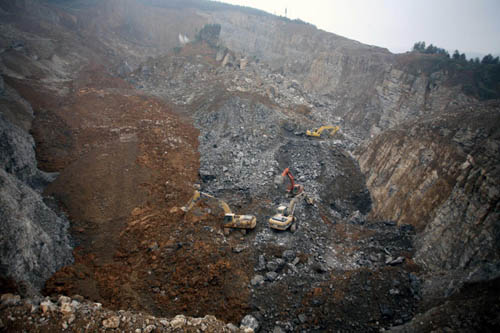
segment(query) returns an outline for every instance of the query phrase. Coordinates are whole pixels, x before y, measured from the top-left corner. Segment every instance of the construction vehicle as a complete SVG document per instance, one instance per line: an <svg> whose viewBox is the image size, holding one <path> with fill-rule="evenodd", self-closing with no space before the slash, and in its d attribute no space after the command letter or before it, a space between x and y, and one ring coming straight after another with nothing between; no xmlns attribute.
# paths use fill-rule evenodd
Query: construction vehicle
<svg viewBox="0 0 500 333"><path fill-rule="evenodd" d="M296 224L296 217L294 217L294 212L296 205L301 199L305 199L308 204L313 204L313 201L307 196L305 192L302 192L291 200L288 206L284 205L280 205L277 209L277 213L269 219L269 225L272 229L281 230L287 230L289 227L291 232L295 232L297 227Z"/></svg>
<svg viewBox="0 0 500 333"><path fill-rule="evenodd" d="M195 190L193 196L190 200L186 206L181 207L182 211L187 212L194 207L197 202L202 199L207 199L216 201L223 210L224 211L223 228L225 235L229 234L231 228L236 229L240 229L244 235L248 229L254 229L256 225L256 217L253 215L237 215L232 212L229 206L226 202L211 195L197 190Z"/></svg>
<svg viewBox="0 0 500 333"><path fill-rule="evenodd" d="M322 126L317 129L311 131L309 130L306 131L306 135L308 136L315 137L321 137L323 131L327 131L331 137L332 136L335 135L336 132L340 130L340 127L339 126L335 126L330 125L326 126Z"/></svg>
<svg viewBox="0 0 500 333"><path fill-rule="evenodd" d="M288 177L290 184L286 190L291 196L295 196L303 192L304 189L303 186L295 183L294 178L289 168L286 168L282 173L282 174L277 176L275 179L275 184L279 185L284 183L286 177Z"/></svg>

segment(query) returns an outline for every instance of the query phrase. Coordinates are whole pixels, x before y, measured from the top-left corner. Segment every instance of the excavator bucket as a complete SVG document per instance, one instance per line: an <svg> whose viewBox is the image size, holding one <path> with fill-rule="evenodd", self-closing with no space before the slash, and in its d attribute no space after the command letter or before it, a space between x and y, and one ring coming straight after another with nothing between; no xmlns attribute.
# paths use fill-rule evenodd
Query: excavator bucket
<svg viewBox="0 0 500 333"><path fill-rule="evenodd" d="M281 175L276 175L278 176L275 176L274 180L274 184L279 185L280 185L284 184L285 180L285 176Z"/></svg>

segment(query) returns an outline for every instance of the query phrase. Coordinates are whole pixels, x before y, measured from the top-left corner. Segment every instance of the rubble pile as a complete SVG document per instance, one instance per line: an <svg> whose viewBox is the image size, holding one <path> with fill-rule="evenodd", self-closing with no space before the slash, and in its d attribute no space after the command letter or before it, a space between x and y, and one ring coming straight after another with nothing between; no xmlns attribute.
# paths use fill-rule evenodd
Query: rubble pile
<svg viewBox="0 0 500 333"><path fill-rule="evenodd" d="M239 190L248 192L255 196L265 193L272 182L273 177L279 172L278 164L274 157L275 150L279 149L280 135L280 114L267 106L234 96L228 98L221 107L212 111L200 110L195 114L195 124L201 131L199 139L200 143L199 149L201 153L200 172L201 180L207 184L207 188L214 192Z"/></svg>
<svg viewBox="0 0 500 333"><path fill-rule="evenodd" d="M178 315L171 319L152 316L137 312L121 310L113 311L103 308L102 304L88 301L81 296L75 295L71 297L63 296L46 297L42 299L23 299L18 295L5 294L1 296L0 331L29 331L46 332L71 331L101 332L108 331L122 331L139 333L162 332L254 332L248 327L243 325L239 328L233 324L226 324L209 315L202 318L194 318L182 315Z"/></svg>
<svg viewBox="0 0 500 333"><path fill-rule="evenodd" d="M340 124L344 130L347 126L335 112L337 102L332 96L322 95L307 91L299 82L275 70L254 58L249 58L226 49L206 49L196 43L187 45L181 53L153 59L143 64L134 72L129 75L128 81L143 91L167 99L180 106L195 108L199 105L210 103L223 92L233 95L248 94L259 96L275 108L283 110L290 115L290 111L297 109L302 110L298 116L302 120L295 123L296 131L303 132L310 128L333 123ZM358 143L361 139L357 135L344 137L343 144L354 148L353 142ZM191 56L193 49L205 55ZM355 133L347 130L344 132Z"/></svg>
<svg viewBox="0 0 500 333"><path fill-rule="evenodd" d="M173 56L169 58L150 60L148 75L137 71L132 80L146 91L173 100L189 115L200 132L199 138L200 166L200 189L228 202L236 214L253 214L257 216L257 227L244 238L240 239L241 244L233 248L233 252L255 264L255 274L249 278L251 312L242 319L254 328L265 331L287 331L323 329L334 326L345 327L329 319L320 319L326 308L339 306L330 301L325 292L325 300L309 300L310 293L320 286L344 289L343 282L350 281L357 286L356 293L365 293L365 270L373 271L377 276L372 287L383 295L390 295L383 305L371 304L371 309L376 309L367 321L359 320L357 329L371 329L370 320L379 322L374 327L395 325L408 321L412 316L420 293L412 265L414 230L410 227L398 226L390 222L373 223L365 218L371 207L371 199L365 185L365 179L348 150L355 146L355 141L343 135L312 138L305 135L305 131L317 120L310 113L297 111L295 103L304 103L300 86L296 84L284 87L286 79L280 74L272 73L259 80L251 75L262 75L265 66L249 61L244 69L228 65L228 57L207 58ZM291 198L285 196L285 188L275 184L274 180L287 166L292 171L296 183L303 185L308 196L314 199L314 206L299 201L295 211L298 229L295 233L288 231L280 232L270 228L267 222L280 204L289 204ZM363 300L355 297L344 302L345 311L359 308ZM285 91L279 94L268 94L272 85ZM393 284L384 283L385 279L394 279ZM225 66L216 60L225 58ZM238 238L237 232L230 239Z"/></svg>
<svg viewBox="0 0 500 333"><path fill-rule="evenodd" d="M0 302L0 331L174 331L273 332L421 330L467 330L498 325L498 201L498 101L485 106L460 92L461 86L448 86L448 74L413 71L415 53L399 55L290 22L222 10L221 15L198 8L182 13L180 2L165 8L140 1L105 1L84 7L15 0L0 11L6 23L0 26L0 112L0 210L2 214L2 290L36 298L40 291L49 297L25 299L5 293ZM189 211L181 210L195 188L228 202L235 214L253 214L258 218L255 229L223 231L224 216L218 206L204 201ZM300 199L292 216L293 226L282 232L271 228L270 218L293 200L275 179L288 167L313 203ZM315 138L307 136L305 131L332 124L340 125L340 132ZM38 170L36 158L43 170L60 172L59 178ZM71 257L69 232L78 246ZM58 204L68 213L68 219L52 207ZM467 109L463 113L449 107L454 104ZM222 29L215 23L224 16ZM263 31L263 38L251 38Z"/></svg>

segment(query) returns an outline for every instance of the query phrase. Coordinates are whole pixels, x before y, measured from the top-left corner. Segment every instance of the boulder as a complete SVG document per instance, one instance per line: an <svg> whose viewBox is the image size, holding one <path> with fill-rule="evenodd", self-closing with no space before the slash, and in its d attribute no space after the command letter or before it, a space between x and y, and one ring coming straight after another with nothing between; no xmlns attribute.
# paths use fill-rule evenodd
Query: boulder
<svg viewBox="0 0 500 333"><path fill-rule="evenodd" d="M112 316L108 318L104 320L103 319L102 325L104 328L109 329L115 329L119 327L120 323L120 318L117 316Z"/></svg>
<svg viewBox="0 0 500 333"><path fill-rule="evenodd" d="M7 294L3 294L1 297L1 304L4 305L10 306L11 305L16 305L20 303L20 297L19 295L15 295L8 293Z"/></svg>
<svg viewBox="0 0 500 333"><path fill-rule="evenodd" d="M256 286L260 285L264 283L264 277L261 275L255 275L251 280L251 284L252 286Z"/></svg>
<svg viewBox="0 0 500 333"><path fill-rule="evenodd" d="M253 329L254 332L257 332L260 326L260 325L256 318L251 315L247 315L242 319L240 327L242 329L245 327Z"/></svg>
<svg viewBox="0 0 500 333"><path fill-rule="evenodd" d="M287 262L292 262L296 257L296 255L294 251L290 250L285 250L282 254L282 259L283 259Z"/></svg>
<svg viewBox="0 0 500 333"><path fill-rule="evenodd" d="M266 273L266 280L271 282L275 280L278 276L278 273L274 272L270 272Z"/></svg>
<svg viewBox="0 0 500 333"><path fill-rule="evenodd" d="M186 325L187 321L186 317L182 315L178 315L170 322L170 326L171 324L172 328L177 329L182 327Z"/></svg>
<svg viewBox="0 0 500 333"><path fill-rule="evenodd" d="M280 270L284 267L285 263L285 262L283 259L279 258L277 258L267 263L266 268L270 271L276 272Z"/></svg>

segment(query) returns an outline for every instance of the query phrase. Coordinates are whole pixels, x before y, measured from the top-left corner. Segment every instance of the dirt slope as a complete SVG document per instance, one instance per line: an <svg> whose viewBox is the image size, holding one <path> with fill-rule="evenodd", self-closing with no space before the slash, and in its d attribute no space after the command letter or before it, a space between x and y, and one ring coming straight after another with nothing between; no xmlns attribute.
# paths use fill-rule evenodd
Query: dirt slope
<svg viewBox="0 0 500 333"><path fill-rule="evenodd" d="M231 244L219 233L218 216L209 214L183 219L183 215L169 212L172 207L184 205L192 193L192 185L198 178L199 159L197 148L197 130L173 112L170 106L156 99L137 94L123 81L107 77L101 68L87 68L69 88L74 92L66 97L58 97L46 91L42 93L24 81L10 80L35 107L36 118L32 131L37 142L37 151L42 169L61 172L59 178L46 189L46 194L54 196L62 205L72 222L71 229L76 243L75 264L60 271L47 284L46 293L78 294L116 309L127 308L141 310L160 315L173 315L181 313L202 314L212 313L223 319L238 321L243 315L246 302L245 290L248 280L243 263L231 262ZM210 226L217 237L200 230Z"/></svg>

